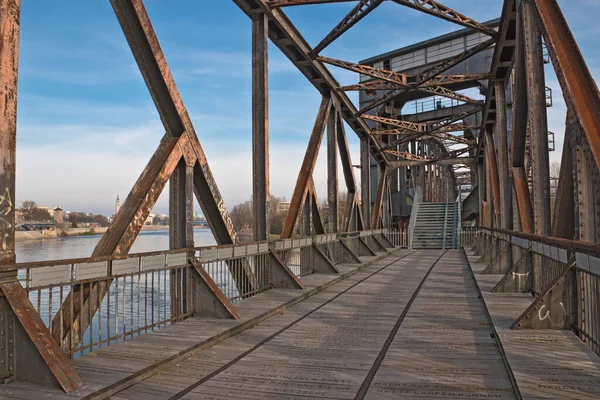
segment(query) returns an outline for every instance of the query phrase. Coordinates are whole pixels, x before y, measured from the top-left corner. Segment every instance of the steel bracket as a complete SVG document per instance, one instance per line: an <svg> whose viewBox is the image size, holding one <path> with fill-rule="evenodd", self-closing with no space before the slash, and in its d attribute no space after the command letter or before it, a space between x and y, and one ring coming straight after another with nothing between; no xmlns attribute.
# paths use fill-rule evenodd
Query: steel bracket
<svg viewBox="0 0 600 400"><path fill-rule="evenodd" d="M547 290L537 297L534 301L516 321L511 325L511 329L569 329L577 320L577 311L576 274L576 270L573 263L561 273L554 281Z"/></svg>
<svg viewBox="0 0 600 400"><path fill-rule="evenodd" d="M239 314L233 305L216 283L205 270L198 259L194 258L189 259L196 274L193 274L193 282L195 287L194 310L194 316L220 318L239 319Z"/></svg>

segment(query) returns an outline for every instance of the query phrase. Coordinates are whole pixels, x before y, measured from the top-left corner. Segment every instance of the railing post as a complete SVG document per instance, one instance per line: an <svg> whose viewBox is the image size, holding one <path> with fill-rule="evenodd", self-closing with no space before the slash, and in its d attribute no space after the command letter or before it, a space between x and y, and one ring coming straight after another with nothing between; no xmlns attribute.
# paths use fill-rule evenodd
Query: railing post
<svg viewBox="0 0 600 400"><path fill-rule="evenodd" d="M267 15L263 12L252 14L252 120L253 178L253 199L254 241L260 241L267 240L269 235L269 217L268 213L269 201L269 111L268 54L268 27L269 23Z"/></svg>

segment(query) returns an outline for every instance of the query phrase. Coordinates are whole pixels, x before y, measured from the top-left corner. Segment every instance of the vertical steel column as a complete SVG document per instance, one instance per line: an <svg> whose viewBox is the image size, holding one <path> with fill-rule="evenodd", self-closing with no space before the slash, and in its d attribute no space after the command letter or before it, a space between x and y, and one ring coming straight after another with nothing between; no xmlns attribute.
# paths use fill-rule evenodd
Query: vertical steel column
<svg viewBox="0 0 600 400"><path fill-rule="evenodd" d="M547 115L545 93L545 80L541 37L537 24L535 7L532 0L525 0L523 3L526 73L530 137L531 162L533 179L533 200L534 230L536 234L547 236L551 234L550 189L549 164L547 125ZM543 289L540 285L542 265L543 261L540 256L534 255L533 260L533 290L539 294Z"/></svg>
<svg viewBox="0 0 600 400"><path fill-rule="evenodd" d="M498 137L498 168L500 188L500 209L501 216L499 225L503 229L512 229L512 189L510 183L509 165L508 142L507 109L506 98L505 94L506 90L504 81L496 81L495 86L496 110L496 130Z"/></svg>
<svg viewBox="0 0 600 400"><path fill-rule="evenodd" d="M186 165L185 160L181 159L170 179L170 201L169 205L170 217L170 249L190 248L194 247L193 231L193 198L194 194L193 187L193 166Z"/></svg>
<svg viewBox="0 0 600 400"><path fill-rule="evenodd" d="M533 214L531 196L527 179L526 158L528 116L528 101L527 96L525 40L524 29L524 19L522 5L518 8L517 19L517 34L514 87L514 111L512 141L512 169L515 191L515 195L517 202L514 208L518 209L520 224L522 231L526 233L533 233L534 229Z"/></svg>
<svg viewBox="0 0 600 400"><path fill-rule="evenodd" d="M253 123L252 127L253 165L253 203L254 241L268 240L269 236L269 217L268 213L269 203L269 146L268 77L268 16L264 13L257 13L252 15L252 112Z"/></svg>
<svg viewBox="0 0 600 400"><path fill-rule="evenodd" d="M194 181L193 176L193 165L186 165L185 159L181 159L170 178L170 201L169 205L170 221L170 249L194 248L193 227L193 200L194 196L193 185ZM187 294L188 290L187 283L188 279L187 270L182 270L179 274L172 269L170 282L171 312L174 317L188 312L188 298ZM191 251L189 256L194 255Z"/></svg>
<svg viewBox="0 0 600 400"><path fill-rule="evenodd" d="M485 138L488 162L489 167L488 172L491 193L493 197L488 199L488 205L492 208L492 199L493 199L493 207L495 218L495 226L500 227L500 186L498 172L498 167L496 153L494 147L494 140L492 128L488 127L486 129L486 138Z"/></svg>
<svg viewBox="0 0 600 400"><path fill-rule="evenodd" d="M361 201L363 220L369 222L371 219L371 185L370 162L369 138L361 138L360 149L361 179Z"/></svg>
<svg viewBox="0 0 600 400"><path fill-rule="evenodd" d="M18 64L20 24L20 0L0 0L0 162L0 208L1 212L0 221L0 264L10 264L15 262L15 181L16 159L16 129L17 107Z"/></svg>
<svg viewBox="0 0 600 400"><path fill-rule="evenodd" d="M579 235L578 240L594 243L596 242L596 233L594 196L592 175L590 166L584 150L582 146L577 146L575 150L576 160L576 166L578 201L577 209L579 214Z"/></svg>
<svg viewBox="0 0 600 400"><path fill-rule="evenodd" d="M535 233L547 236L551 234L550 191L547 119L545 92L545 80L541 36L537 26L535 7L531 0L525 0L523 4L524 18L524 28L526 52L526 69L529 117L531 140L532 171L535 178L533 182L534 220Z"/></svg>
<svg viewBox="0 0 600 400"><path fill-rule="evenodd" d="M327 126L327 154L328 176L328 196L329 216L328 220L329 230L330 233L338 233L338 193L339 189L338 180L338 142L338 118L339 114L335 108L330 114Z"/></svg>
<svg viewBox="0 0 600 400"><path fill-rule="evenodd" d="M494 227L493 208L492 192L491 175L491 159L488 153L486 156L485 180L486 182L485 187L486 191L485 214L485 226L490 227ZM488 151L486 142L486 154ZM486 141L488 140L486 135Z"/></svg>

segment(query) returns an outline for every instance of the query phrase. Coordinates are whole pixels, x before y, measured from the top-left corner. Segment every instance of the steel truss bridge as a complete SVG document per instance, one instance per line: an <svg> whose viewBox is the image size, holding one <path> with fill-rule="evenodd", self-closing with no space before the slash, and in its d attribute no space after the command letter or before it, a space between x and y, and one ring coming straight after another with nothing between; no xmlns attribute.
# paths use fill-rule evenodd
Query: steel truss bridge
<svg viewBox="0 0 600 400"><path fill-rule="evenodd" d="M15 164L20 0L0 0L0 178L1 202L0 293L0 398L98 399L177 398L545 398L600 399L600 101L598 89L556 0L504 0L500 20L492 25L478 22L434 0L388 0L445 20L483 37L458 53L407 71L389 63L360 63L323 57L322 51L382 4L384 0L232 0L252 21L253 243L239 243L217 184L141 0L110 0L164 125L165 135L105 235L89 258L17 264L15 258ZM280 239L269 240L269 122L268 44L270 40L323 95ZM411 231L397 229L393 203L429 202L460 201L463 184L470 188L477 225L458 230L462 250L409 249ZM544 58L556 72L568 108L561 166L556 193L551 197ZM342 2L356 3L350 11L315 48L310 46L284 12L289 7ZM170 251L138 254L128 252L167 182L170 190ZM320 210L313 178L317 156L324 138L327 145L329 211ZM195 247L193 240L193 199L195 195L219 246ZM453 105L404 116L401 109L409 100L432 97L450 99ZM360 139L361 183L355 180L344 121ZM492 54L489 69L475 74L452 72L484 51ZM359 73L358 84L341 87L330 72L331 66ZM338 215L338 158L348 196ZM476 100L460 91L475 84L485 95L485 101ZM346 93L351 90L361 91L361 104L354 104Z"/></svg>

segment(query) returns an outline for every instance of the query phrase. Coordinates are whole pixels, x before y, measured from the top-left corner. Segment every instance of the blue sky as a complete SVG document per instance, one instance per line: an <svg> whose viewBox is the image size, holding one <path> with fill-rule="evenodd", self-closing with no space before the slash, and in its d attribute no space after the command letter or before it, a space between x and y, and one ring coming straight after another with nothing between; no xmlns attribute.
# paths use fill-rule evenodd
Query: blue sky
<svg viewBox="0 0 600 400"><path fill-rule="evenodd" d="M65 209L111 214L117 193L124 199L155 149L164 131L153 104L108 1L24 0L22 4L17 149L17 202L32 199L43 205L60 205ZM146 0L146 6L185 104L190 114L226 204L230 207L251 197L251 47L250 20L230 0L206 1L182 1ZM321 96L277 49L271 45L270 74L271 191L275 195L290 198ZM392 3L386 2L322 53L327 56L356 61L458 29L455 25ZM600 31L600 0L561 0L561 4L594 77L600 76L600 48L596 45ZM285 8L286 12L311 44L316 45L355 3ZM500 16L502 2L498 0L445 0L446 4L481 22ZM548 68L547 85L555 90L554 107L549 110L549 126L562 142L565 108L555 77ZM324 199L326 187L323 146L315 175L319 195ZM342 84L356 83L356 74L332 68L333 73ZM357 164L358 143L353 131L347 130L352 154ZM167 196L163 195L155 208L155 212L168 212ZM551 157L560 158L559 150Z"/></svg>

